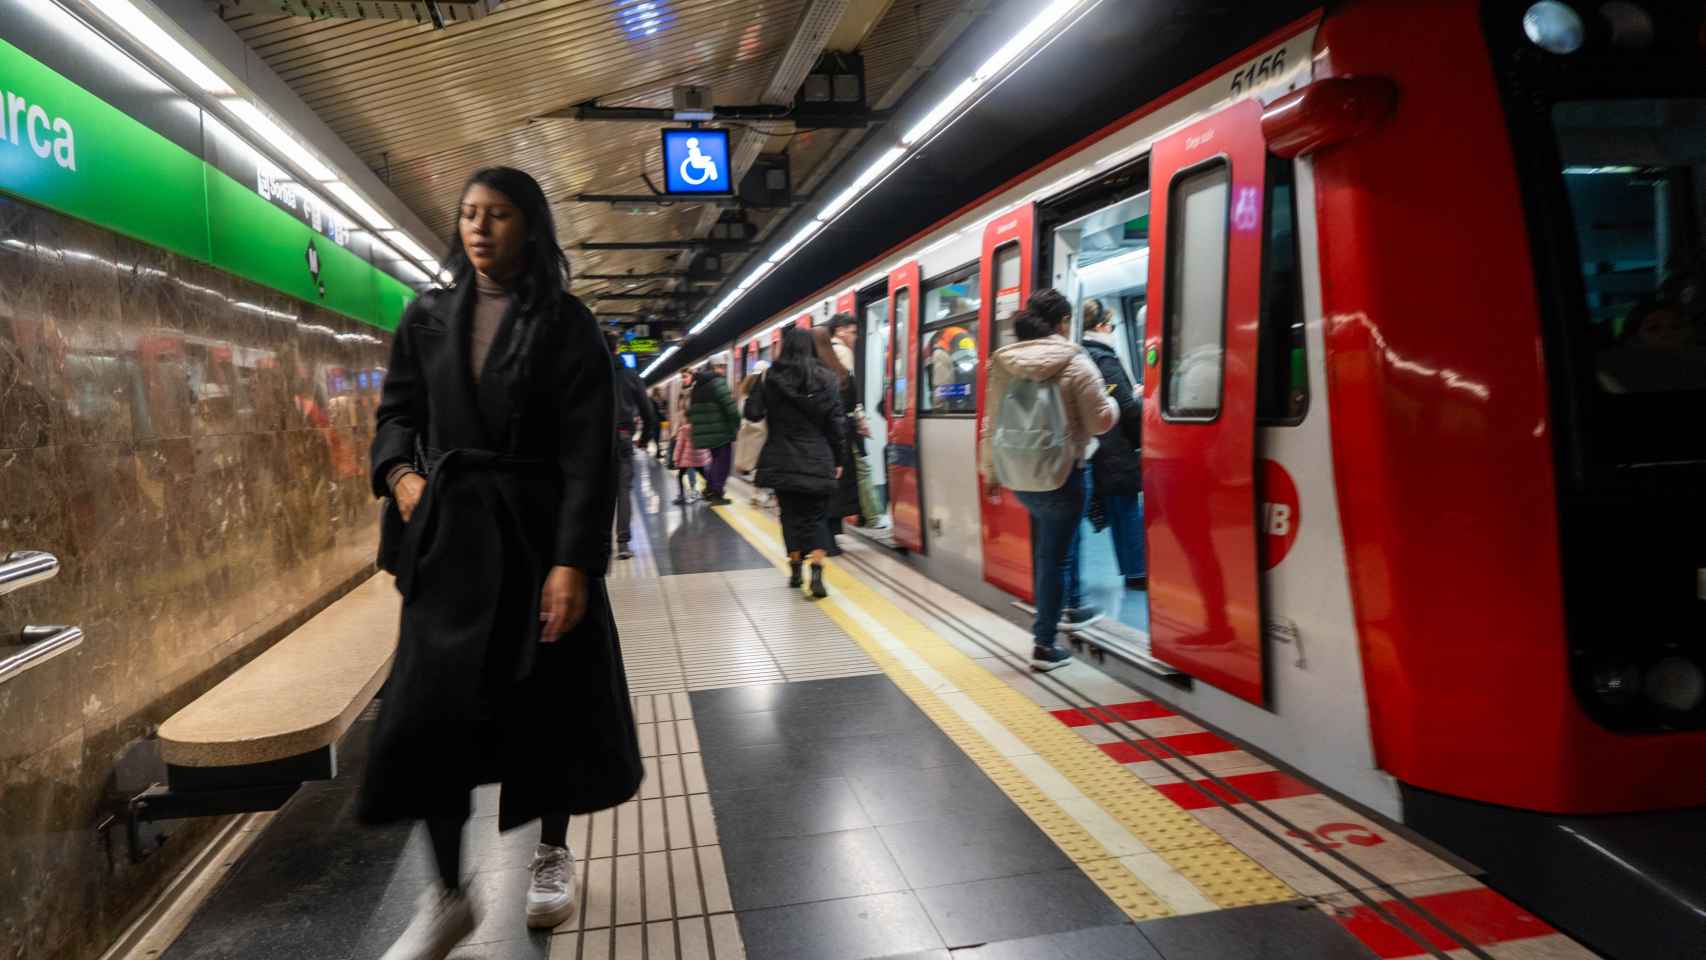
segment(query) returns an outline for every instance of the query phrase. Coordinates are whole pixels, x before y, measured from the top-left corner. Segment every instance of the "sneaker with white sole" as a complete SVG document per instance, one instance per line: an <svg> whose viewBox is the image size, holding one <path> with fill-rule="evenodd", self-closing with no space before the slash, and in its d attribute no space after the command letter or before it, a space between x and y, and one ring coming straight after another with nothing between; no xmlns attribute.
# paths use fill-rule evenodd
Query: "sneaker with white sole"
<svg viewBox="0 0 1706 960"><path fill-rule="evenodd" d="M1074 632L1084 629L1101 619L1104 614L1101 608L1093 605L1087 605L1076 608L1070 608L1063 610L1058 625L1058 629L1065 632Z"/></svg>
<svg viewBox="0 0 1706 960"><path fill-rule="evenodd" d="M575 908L574 858L571 849L541 843L537 846L531 866L532 878L528 891L526 909L528 926L535 929L556 927L573 915Z"/></svg>
<svg viewBox="0 0 1706 960"><path fill-rule="evenodd" d="M477 916L465 892L436 890L424 896L413 920L403 933L383 955L382 960L443 960L459 943L473 932L477 925Z"/></svg>
<svg viewBox="0 0 1706 960"><path fill-rule="evenodd" d="M1032 670L1038 672L1047 672L1062 668L1073 662L1073 658L1071 652L1058 646L1045 646L1034 646L1030 662Z"/></svg>

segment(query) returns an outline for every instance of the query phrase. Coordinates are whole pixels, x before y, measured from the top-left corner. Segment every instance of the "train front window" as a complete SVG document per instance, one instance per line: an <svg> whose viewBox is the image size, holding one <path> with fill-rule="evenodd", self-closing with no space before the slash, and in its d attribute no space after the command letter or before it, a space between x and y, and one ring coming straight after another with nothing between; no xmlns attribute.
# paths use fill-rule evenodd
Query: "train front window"
<svg viewBox="0 0 1706 960"><path fill-rule="evenodd" d="M1706 100L1684 99L1567 100L1554 106L1552 115L1575 232L1586 302L1587 339L1597 388L1607 394L1658 394L1706 390L1706 250L1702 249L1702 220L1706 207Z"/></svg>

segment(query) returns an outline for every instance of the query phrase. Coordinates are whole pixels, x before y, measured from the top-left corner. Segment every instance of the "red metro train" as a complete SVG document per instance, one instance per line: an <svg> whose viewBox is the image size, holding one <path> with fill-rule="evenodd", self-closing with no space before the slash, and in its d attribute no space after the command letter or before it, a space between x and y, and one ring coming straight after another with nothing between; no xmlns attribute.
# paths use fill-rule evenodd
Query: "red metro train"
<svg viewBox="0 0 1706 960"><path fill-rule="evenodd" d="M1122 616L1133 646L1192 681L1159 695L1363 803L1415 826L1491 869L1505 853L1482 841L1569 829L1593 845L1590 814L1630 813L1650 843L1673 811L1706 805L1706 94L1706 4L1351 0L1296 25L1033 169L736 341L748 363L782 325L848 309L863 318L866 407L887 400L886 454L895 541L936 578L974 594L1030 595L1029 522L1011 493L982 489L971 470L987 358L1012 336L1008 318L1038 284L1101 303L1119 318L1119 353L1142 388L1147 618ZM1551 850L1534 870L1569 870L1572 855Z"/></svg>

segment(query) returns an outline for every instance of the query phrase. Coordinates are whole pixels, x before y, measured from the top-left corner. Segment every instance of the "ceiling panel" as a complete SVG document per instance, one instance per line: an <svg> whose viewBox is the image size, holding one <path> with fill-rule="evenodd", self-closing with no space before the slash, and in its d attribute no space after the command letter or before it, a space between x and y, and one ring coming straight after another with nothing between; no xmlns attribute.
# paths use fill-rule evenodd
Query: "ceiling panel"
<svg viewBox="0 0 1706 960"><path fill-rule="evenodd" d="M481 166L510 165L532 172L555 202L561 236L577 273L667 272L675 261L671 251L615 252L573 250L579 242L687 239L700 220L701 204L680 203L635 214L607 206L569 202L577 193L647 194L644 176L659 168L658 124L538 119L545 114L595 98L605 105L668 106L672 86L688 83L711 84L719 105L757 102L810 3L804 0L511 0L487 17L441 30L406 22L283 16L264 0L223 0L225 22L442 238L453 230L456 194L468 174ZM872 101L901 77L919 48L964 0L893 0L862 42ZM796 183L803 182L845 132L807 131L772 139L767 150L791 152ZM584 296L629 286L584 282L575 287ZM637 304L617 303L604 312L627 312ZM791 134L790 124L767 126Z"/></svg>

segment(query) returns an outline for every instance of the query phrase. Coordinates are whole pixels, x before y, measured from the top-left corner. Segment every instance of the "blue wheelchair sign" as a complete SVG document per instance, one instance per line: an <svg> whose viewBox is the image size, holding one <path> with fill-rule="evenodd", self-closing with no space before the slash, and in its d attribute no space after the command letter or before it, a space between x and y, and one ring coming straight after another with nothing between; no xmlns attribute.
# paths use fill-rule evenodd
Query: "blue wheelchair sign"
<svg viewBox="0 0 1706 960"><path fill-rule="evenodd" d="M665 173L665 194L732 194L730 179L732 172L729 168L729 134L727 130L705 129L666 129L661 132Z"/></svg>

